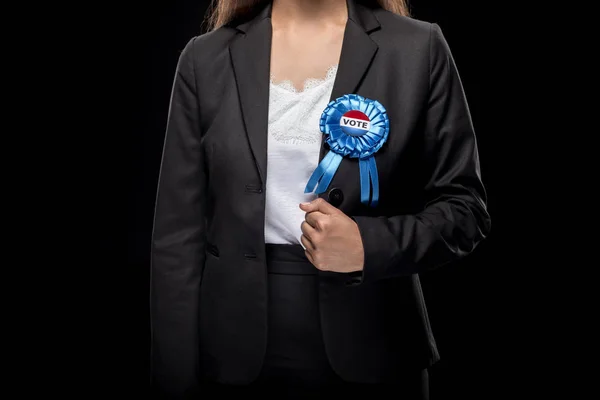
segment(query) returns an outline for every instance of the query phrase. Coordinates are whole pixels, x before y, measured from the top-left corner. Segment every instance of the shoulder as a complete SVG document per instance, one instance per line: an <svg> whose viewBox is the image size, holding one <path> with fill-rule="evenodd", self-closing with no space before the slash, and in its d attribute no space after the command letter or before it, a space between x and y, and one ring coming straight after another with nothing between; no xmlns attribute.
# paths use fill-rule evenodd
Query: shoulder
<svg viewBox="0 0 600 400"><path fill-rule="evenodd" d="M435 24L433 23L409 17L399 15L382 8L379 8L373 11L377 19L381 23L382 32L392 35L404 35L412 39L427 39L432 29Z"/></svg>
<svg viewBox="0 0 600 400"><path fill-rule="evenodd" d="M437 23L425 21L409 17L402 16L380 8L374 11L376 17L381 25L381 29L374 33L380 45L389 46L393 48L408 50L414 53L421 53L433 58L450 53L450 50L441 28Z"/></svg>
<svg viewBox="0 0 600 400"><path fill-rule="evenodd" d="M237 30L228 26L223 26L215 30L192 37L183 48L181 52L181 57L186 58L197 65L201 65L209 61L214 62L227 51L229 44L236 36Z"/></svg>

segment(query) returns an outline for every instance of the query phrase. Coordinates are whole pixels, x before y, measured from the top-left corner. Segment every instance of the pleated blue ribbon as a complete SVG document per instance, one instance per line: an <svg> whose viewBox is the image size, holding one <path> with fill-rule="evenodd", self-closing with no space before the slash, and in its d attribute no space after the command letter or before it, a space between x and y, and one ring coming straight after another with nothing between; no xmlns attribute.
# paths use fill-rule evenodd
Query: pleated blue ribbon
<svg viewBox="0 0 600 400"><path fill-rule="evenodd" d="M378 101L365 98L356 94L346 94L329 103L322 114L320 122L320 130L328 136L326 141L331 149L312 174L307 184L304 193L310 193L314 191L318 194L326 191L344 156L359 159L361 194L361 200L363 204L369 205L370 189L372 183L373 191L370 206L376 208L379 198L379 186L377 168L373 154L378 151L387 139L389 131L389 121L386 110Z"/></svg>

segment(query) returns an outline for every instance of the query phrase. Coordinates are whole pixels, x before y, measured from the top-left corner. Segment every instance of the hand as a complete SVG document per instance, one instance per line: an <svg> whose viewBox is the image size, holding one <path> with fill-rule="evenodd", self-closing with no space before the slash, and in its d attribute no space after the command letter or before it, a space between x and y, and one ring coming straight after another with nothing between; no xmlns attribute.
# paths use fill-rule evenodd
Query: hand
<svg viewBox="0 0 600 400"><path fill-rule="evenodd" d="M301 228L302 232L301 241L305 248L305 253L310 262L319 270L346 273L363 270L364 254L362 239L357 224L349 217L340 210L321 198L318 198L309 203L300 203L300 208L306 212L305 221L302 222Z"/></svg>

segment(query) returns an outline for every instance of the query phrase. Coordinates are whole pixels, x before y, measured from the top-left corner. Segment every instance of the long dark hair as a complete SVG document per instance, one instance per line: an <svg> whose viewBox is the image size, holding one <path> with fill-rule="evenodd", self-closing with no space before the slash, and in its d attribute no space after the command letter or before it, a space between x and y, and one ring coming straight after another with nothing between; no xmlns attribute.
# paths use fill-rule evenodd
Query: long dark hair
<svg viewBox="0 0 600 400"><path fill-rule="evenodd" d="M235 19L251 14L254 10L259 9L261 5L272 0L212 0L208 15L205 21L208 25L208 30L212 31ZM405 16L410 16L408 5L406 0L373 0L383 8L394 13Z"/></svg>

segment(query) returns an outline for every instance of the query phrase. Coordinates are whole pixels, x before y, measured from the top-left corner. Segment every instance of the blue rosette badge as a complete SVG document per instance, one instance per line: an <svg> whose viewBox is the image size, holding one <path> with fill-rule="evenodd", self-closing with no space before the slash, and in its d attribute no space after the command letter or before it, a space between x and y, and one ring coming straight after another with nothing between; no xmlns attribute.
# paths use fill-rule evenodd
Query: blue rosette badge
<svg viewBox="0 0 600 400"><path fill-rule="evenodd" d="M378 174L374 154L380 149L387 139L389 131L389 121L386 110L378 101L369 99L356 94L346 94L329 103L323 112L320 121L320 128L323 133L328 135L327 140L330 150L312 174L305 188L305 193L312 193L316 189L316 194L325 192L344 157L359 158L361 194L361 200L363 204L369 205L370 189L372 183L373 191L370 206L374 207L378 205L379 191Z"/></svg>

